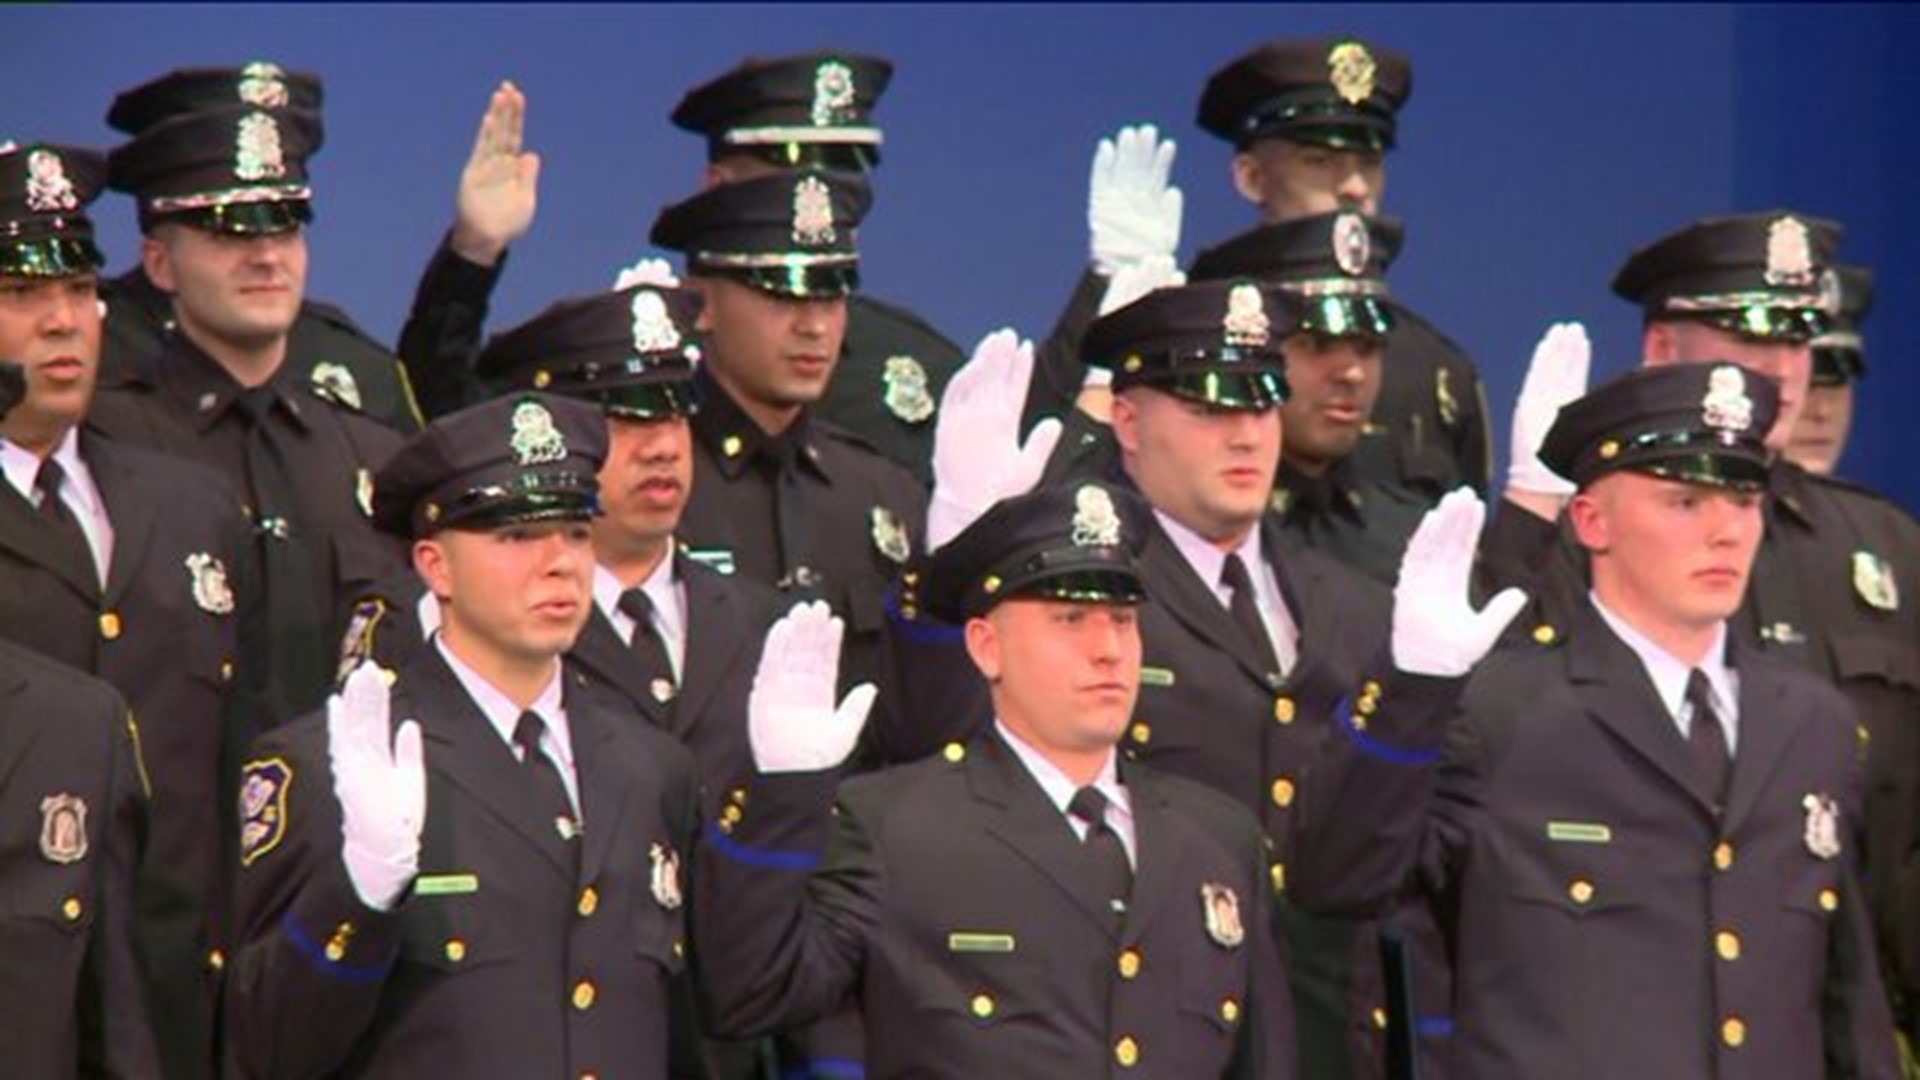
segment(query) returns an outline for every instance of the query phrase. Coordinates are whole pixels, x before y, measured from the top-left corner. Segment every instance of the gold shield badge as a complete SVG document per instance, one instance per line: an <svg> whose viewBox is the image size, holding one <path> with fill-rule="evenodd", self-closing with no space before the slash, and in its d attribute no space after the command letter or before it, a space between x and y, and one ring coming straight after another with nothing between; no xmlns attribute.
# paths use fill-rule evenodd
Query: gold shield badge
<svg viewBox="0 0 1920 1080"><path fill-rule="evenodd" d="M1861 550L1853 553L1851 563L1853 588L1860 599L1875 609L1891 612L1899 608L1898 582L1892 567L1885 559L1870 551Z"/></svg>
<svg viewBox="0 0 1920 1080"><path fill-rule="evenodd" d="M921 424L933 416L936 406L929 388L926 370L913 356L899 355L886 359L883 375L885 389L883 400L889 411L906 423Z"/></svg>

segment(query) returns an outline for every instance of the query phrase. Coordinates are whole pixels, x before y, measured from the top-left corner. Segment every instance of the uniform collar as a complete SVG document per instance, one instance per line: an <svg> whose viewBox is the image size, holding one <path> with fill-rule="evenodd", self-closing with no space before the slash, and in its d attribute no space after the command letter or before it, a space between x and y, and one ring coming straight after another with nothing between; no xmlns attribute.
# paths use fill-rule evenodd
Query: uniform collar
<svg viewBox="0 0 1920 1080"><path fill-rule="evenodd" d="M1673 655L1608 608L1596 594L1589 592L1589 601L1611 631L1639 658L1668 714L1678 719L1686 702L1687 686L1694 668ZM1724 621L1717 628L1715 640L1697 668L1706 676L1714 709L1723 719L1736 716L1738 696L1734 673L1728 661L1726 625ZM1728 732L1729 750L1735 748L1731 728Z"/></svg>
<svg viewBox="0 0 1920 1080"><path fill-rule="evenodd" d="M812 428L810 409L802 408L791 425L778 435L763 431L701 364L694 374L694 394L699 407L691 422L696 437L709 448L723 475L734 480L757 462L775 476L786 467L803 467L830 483L831 478L824 469Z"/></svg>
<svg viewBox="0 0 1920 1080"><path fill-rule="evenodd" d="M1362 497L1349 467L1350 457L1333 463L1321 476L1312 476L1300 471L1283 456L1271 502L1276 511L1284 517L1323 517L1335 513L1359 524Z"/></svg>
<svg viewBox="0 0 1920 1080"><path fill-rule="evenodd" d="M487 679L467 664L447 646L443 635L435 634L433 641L436 649L476 707L508 746L518 751L513 737L523 710ZM555 757L570 767L573 760L570 735L562 693L561 664L556 661L552 677L527 710L539 715L545 726L543 737L556 752Z"/></svg>
<svg viewBox="0 0 1920 1080"><path fill-rule="evenodd" d="M249 391L231 376L229 372L185 334L174 328L168 331L167 346L158 365L158 383L167 395L173 398L198 431L203 434L222 421ZM289 374L290 356L257 391L270 397L277 413L289 417L297 429L306 428L305 406L294 391L297 385Z"/></svg>

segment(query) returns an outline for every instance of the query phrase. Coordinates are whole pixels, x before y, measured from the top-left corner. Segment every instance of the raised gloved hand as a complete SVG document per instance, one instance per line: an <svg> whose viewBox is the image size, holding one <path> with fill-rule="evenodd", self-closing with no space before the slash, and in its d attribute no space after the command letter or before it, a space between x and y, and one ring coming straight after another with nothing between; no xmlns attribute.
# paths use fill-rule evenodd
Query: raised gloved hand
<svg viewBox="0 0 1920 1080"><path fill-rule="evenodd" d="M937 550L1001 499L1026 492L1037 483L1062 431L1061 422L1052 418L1037 423L1023 445L1019 439L1019 425L1034 365L1033 343L1023 341L1009 328L985 336L968 361L948 381L937 414L933 460L935 484L928 512L927 550Z"/></svg>
<svg viewBox="0 0 1920 1080"><path fill-rule="evenodd" d="M526 101L522 92L509 81L501 84L493 94L460 179L456 203L456 219L450 243L454 251L466 260L485 266L495 266L509 245L526 234L535 216L540 155L522 149Z"/></svg>
<svg viewBox="0 0 1920 1080"><path fill-rule="evenodd" d="M1186 284L1186 277L1171 254L1150 256L1124 265L1113 272L1099 306L1098 315L1103 316L1126 306L1159 288L1175 288Z"/></svg>
<svg viewBox="0 0 1920 1080"><path fill-rule="evenodd" d="M769 628L748 701L749 742L757 770L767 774L814 771L837 767L852 752L878 691L870 682L854 687L836 707L835 700L844 625L824 601L801 602Z"/></svg>
<svg viewBox="0 0 1920 1080"><path fill-rule="evenodd" d="M1504 590L1479 611L1473 609L1470 585L1475 552L1485 517L1484 503L1465 486L1449 493L1424 517L1407 545L1394 594L1391 635L1392 658L1398 670L1415 675L1450 677L1464 675L1491 650L1499 635L1526 604L1527 594L1515 587Z"/></svg>
<svg viewBox="0 0 1920 1080"><path fill-rule="evenodd" d="M363 662L327 702L328 746L335 792L342 810L343 858L355 891L368 908L389 911L418 871L421 831L426 811L426 783L420 725L409 719L395 733L390 725L390 695L386 675L372 662Z"/></svg>
<svg viewBox="0 0 1920 1080"><path fill-rule="evenodd" d="M1551 325L1534 350L1514 412L1511 433L1508 481L1509 491L1566 499L1575 493L1575 485L1548 469L1539 459L1540 448L1561 407L1586 394L1592 349L1585 329L1578 321Z"/></svg>
<svg viewBox="0 0 1920 1080"><path fill-rule="evenodd" d="M1153 124L1122 128L1113 139L1104 139L1098 144L1091 171L1088 214L1091 239L1091 257L1095 270L1110 277L1123 266L1157 256L1173 257L1180 237L1183 202L1182 190L1169 184L1176 146L1172 140L1160 140Z"/></svg>
<svg viewBox="0 0 1920 1080"><path fill-rule="evenodd" d="M672 288L677 288L682 284L668 261L662 258L642 257L631 266L623 268L617 276L612 288L616 292L631 287L645 285Z"/></svg>

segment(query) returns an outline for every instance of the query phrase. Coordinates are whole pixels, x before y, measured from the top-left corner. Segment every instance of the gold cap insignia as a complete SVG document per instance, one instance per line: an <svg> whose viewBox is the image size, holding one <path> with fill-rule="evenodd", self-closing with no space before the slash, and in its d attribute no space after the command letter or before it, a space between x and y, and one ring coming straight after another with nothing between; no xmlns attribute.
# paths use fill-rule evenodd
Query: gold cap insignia
<svg viewBox="0 0 1920 1080"><path fill-rule="evenodd" d="M63 162L57 153L44 149L36 149L27 156L26 200L29 209L38 212L54 212L78 208L79 200L72 181L66 175Z"/></svg>
<svg viewBox="0 0 1920 1080"><path fill-rule="evenodd" d="M254 181L280 178L287 174L280 132L276 121L269 114L256 112L239 120L237 132L234 173L241 180Z"/></svg>
<svg viewBox="0 0 1920 1080"><path fill-rule="evenodd" d="M1121 523L1110 495L1104 488L1094 485L1085 485L1078 489L1075 498L1075 513L1072 520L1071 542L1076 546L1118 546L1121 541Z"/></svg>
<svg viewBox="0 0 1920 1080"><path fill-rule="evenodd" d="M1204 923L1208 935L1216 944L1229 949L1237 948L1243 943L1245 935L1237 895L1231 887L1215 883L1202 883L1201 890Z"/></svg>
<svg viewBox="0 0 1920 1080"><path fill-rule="evenodd" d="M1839 810L1835 800L1825 795L1808 794L1801 800L1806 813L1804 841L1809 852L1819 859L1829 860L1837 856L1841 850L1839 823Z"/></svg>
<svg viewBox="0 0 1920 1080"><path fill-rule="evenodd" d="M207 553L194 553L186 558L185 565L191 575L191 590L194 601L203 611L217 615L231 614L235 609L235 600L228 581L226 569L220 559Z"/></svg>
<svg viewBox="0 0 1920 1080"><path fill-rule="evenodd" d="M1270 341L1270 321L1264 310L1264 297L1259 287L1248 283L1234 285L1229 291L1227 312L1223 320L1226 345L1241 347L1265 347Z"/></svg>
<svg viewBox="0 0 1920 1080"><path fill-rule="evenodd" d="M679 860L676 852L666 845L656 842L649 847L649 858L652 866L650 880L652 895L661 908L670 911L679 909L683 905L679 877Z"/></svg>
<svg viewBox="0 0 1920 1080"><path fill-rule="evenodd" d="M1740 368L1728 364L1714 367L1710 374L1708 391L1702 400L1702 419L1705 424L1730 436L1746 431L1751 425L1753 404L1746 392L1744 374Z"/></svg>
<svg viewBox="0 0 1920 1080"><path fill-rule="evenodd" d="M284 71L277 65L267 62L252 62L241 68L241 77L237 85L238 97L243 103L262 108L279 108L289 105L289 94L283 81Z"/></svg>
<svg viewBox="0 0 1920 1080"><path fill-rule="evenodd" d="M351 371L343 365L331 362L323 362L315 365L310 374L310 386L322 396L357 411L362 410L362 397L356 380Z"/></svg>
<svg viewBox="0 0 1920 1080"><path fill-rule="evenodd" d="M1861 550L1853 553L1851 563L1853 587L1860 599L1877 610L1896 611L1899 606L1899 596L1896 576L1891 566L1885 559L1870 551Z"/></svg>
<svg viewBox="0 0 1920 1080"><path fill-rule="evenodd" d="M558 429L550 412L538 402L524 401L516 407L511 417L512 431L510 444L518 462L522 467L562 460L568 453L563 435Z"/></svg>
<svg viewBox="0 0 1920 1080"><path fill-rule="evenodd" d="M40 804L43 820L39 848L46 859L57 864L72 864L84 858L88 851L86 824L87 805L81 797L69 794L56 794L43 798Z"/></svg>
<svg viewBox="0 0 1920 1080"><path fill-rule="evenodd" d="M1351 276L1360 276L1366 272L1370 258L1371 239L1364 219L1360 214L1342 213L1335 218L1332 231L1332 244L1336 261L1341 270Z"/></svg>
<svg viewBox="0 0 1920 1080"><path fill-rule="evenodd" d="M1339 96L1350 104L1359 106L1373 94L1376 71L1376 63L1365 45L1356 41L1346 41L1335 45L1328 54L1329 81Z"/></svg>
<svg viewBox="0 0 1920 1080"><path fill-rule="evenodd" d="M934 414L936 407L928 385L927 372L913 356L899 355L886 359L883 374L885 389L883 400L888 410L901 420L911 424L923 423Z"/></svg>
<svg viewBox="0 0 1920 1080"><path fill-rule="evenodd" d="M796 244L815 247L832 244L836 238L830 188L817 177L809 176L798 182L794 188L792 238Z"/></svg>
<svg viewBox="0 0 1920 1080"><path fill-rule="evenodd" d="M636 352L641 353L669 351L681 347L682 338L670 315L664 299L658 292L649 289L637 292L631 302L632 329L633 345Z"/></svg>
<svg viewBox="0 0 1920 1080"><path fill-rule="evenodd" d="M1783 217L1773 221L1769 227L1764 278L1769 286L1806 286L1814 283L1815 273L1808 229L1801 221L1792 217Z"/></svg>
<svg viewBox="0 0 1920 1080"><path fill-rule="evenodd" d="M816 126L828 126L845 121L855 101L855 86L853 73L850 67L837 61L828 61L819 65L815 73L814 96L810 112L811 122Z"/></svg>

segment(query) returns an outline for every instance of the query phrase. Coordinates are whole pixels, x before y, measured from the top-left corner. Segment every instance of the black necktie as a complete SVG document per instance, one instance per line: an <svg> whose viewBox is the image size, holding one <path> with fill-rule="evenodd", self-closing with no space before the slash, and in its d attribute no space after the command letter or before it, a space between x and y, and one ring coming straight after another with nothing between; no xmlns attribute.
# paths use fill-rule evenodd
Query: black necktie
<svg viewBox="0 0 1920 1080"><path fill-rule="evenodd" d="M1076 791L1069 804L1068 812L1088 827L1082 843L1104 906L1113 912L1118 922L1123 922L1132 885L1132 869L1120 837L1107 822L1108 799L1096 788L1090 785Z"/></svg>
<svg viewBox="0 0 1920 1080"><path fill-rule="evenodd" d="M811 594L820 583L818 567L813 564L806 510L807 499L801 480L798 457L803 452L797 432L790 430L768 439L759 447L759 461L773 481L777 543L780 556L780 576L775 584L778 589Z"/></svg>
<svg viewBox="0 0 1920 1080"><path fill-rule="evenodd" d="M667 648L653 620L654 606L651 599L642 588L634 588L623 591L617 603L618 610L633 620L635 624L630 641L630 649L639 661L641 672L649 680L658 685L658 680L665 679L669 688L673 686L674 671Z"/></svg>
<svg viewBox="0 0 1920 1080"><path fill-rule="evenodd" d="M91 568L95 566L91 546L77 519L61 496L61 490L65 482L64 469L50 456L42 462L35 476L34 484L41 496L38 508L38 515L58 539L61 545L81 558L82 564Z"/></svg>
<svg viewBox="0 0 1920 1080"><path fill-rule="evenodd" d="M284 718L307 710L325 694L337 669L339 641L332 611L332 541L323 529L310 528L299 499L324 499L328 495L307 490L292 462L297 436L290 413L273 388L264 386L241 391L234 404L245 431L243 457L254 533L259 542L264 578L262 595L271 644L268 651L268 714Z"/></svg>
<svg viewBox="0 0 1920 1080"><path fill-rule="evenodd" d="M1723 803L1731 764L1729 751L1723 728L1711 701L1708 680L1698 668L1690 674L1686 690L1686 700L1692 708L1689 736L1689 743L1698 774L1716 807Z"/></svg>
<svg viewBox="0 0 1920 1080"><path fill-rule="evenodd" d="M1261 657L1270 665L1277 668L1277 655L1257 607L1248 569L1237 554L1228 554L1225 560L1220 580L1231 592L1228 607L1231 617L1245 632Z"/></svg>
<svg viewBox="0 0 1920 1080"><path fill-rule="evenodd" d="M541 751L539 743L544 723L538 714L530 710L520 716L513 735L513 742L523 750L522 763L537 791L537 802L555 815L556 825L562 840L571 840L577 821L563 780L555 762ZM568 823L564 828L556 824L563 819Z"/></svg>

